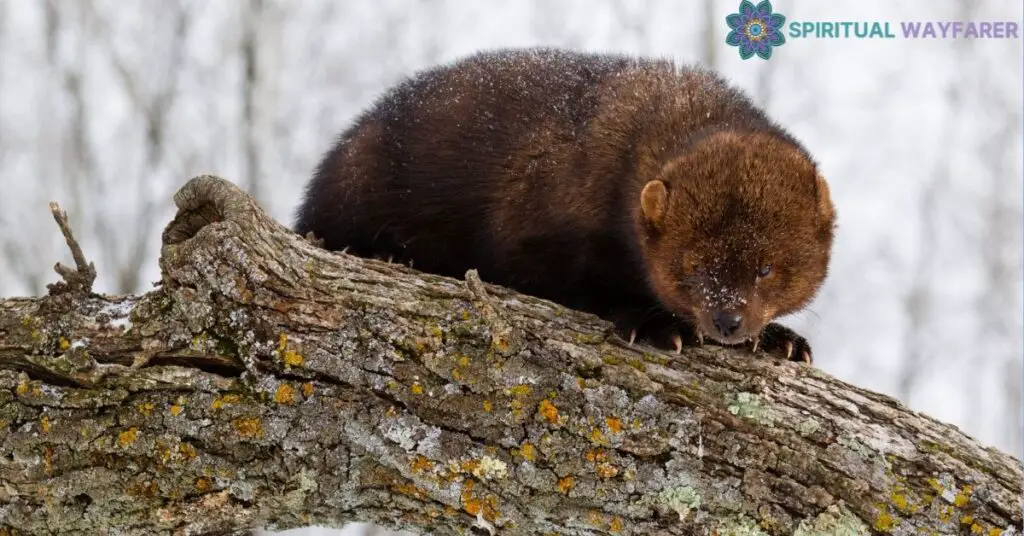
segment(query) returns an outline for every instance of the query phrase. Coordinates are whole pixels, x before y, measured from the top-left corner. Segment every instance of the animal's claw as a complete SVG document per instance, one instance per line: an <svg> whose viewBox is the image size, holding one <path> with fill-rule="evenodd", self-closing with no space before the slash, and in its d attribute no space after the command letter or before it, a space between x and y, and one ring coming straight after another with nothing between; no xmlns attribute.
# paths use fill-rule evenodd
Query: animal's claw
<svg viewBox="0 0 1024 536"><path fill-rule="evenodd" d="M759 338L762 350L778 358L805 363L812 364L812 351L807 340L790 329L777 323L770 323L764 329Z"/></svg>

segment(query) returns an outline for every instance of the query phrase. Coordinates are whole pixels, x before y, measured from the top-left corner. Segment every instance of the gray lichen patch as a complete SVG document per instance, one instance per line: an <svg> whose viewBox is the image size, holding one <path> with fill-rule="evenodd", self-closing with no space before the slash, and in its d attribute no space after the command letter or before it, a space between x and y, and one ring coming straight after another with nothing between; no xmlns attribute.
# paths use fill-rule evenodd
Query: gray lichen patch
<svg viewBox="0 0 1024 536"><path fill-rule="evenodd" d="M807 437L813 434L819 430L821 425L816 419L808 417L799 422L797 429L801 436Z"/></svg>
<svg viewBox="0 0 1024 536"><path fill-rule="evenodd" d="M728 407L728 409L731 414L741 418L753 421L766 426L773 426L778 419L776 411L769 407L759 395L747 392L741 392L735 394Z"/></svg>
<svg viewBox="0 0 1024 536"><path fill-rule="evenodd" d="M872 449L859 440L856 436L847 432L842 432L837 439L839 444L858 454L861 457L866 460L870 460L875 453Z"/></svg>
<svg viewBox="0 0 1024 536"><path fill-rule="evenodd" d="M692 486L678 486L664 489L659 495L660 502L679 515L680 522L685 520L691 511L698 510L701 506L701 496Z"/></svg>
<svg viewBox="0 0 1024 536"><path fill-rule="evenodd" d="M758 524L755 520L745 516L738 516L736 517L729 517L721 520L716 529L717 536L769 536Z"/></svg>

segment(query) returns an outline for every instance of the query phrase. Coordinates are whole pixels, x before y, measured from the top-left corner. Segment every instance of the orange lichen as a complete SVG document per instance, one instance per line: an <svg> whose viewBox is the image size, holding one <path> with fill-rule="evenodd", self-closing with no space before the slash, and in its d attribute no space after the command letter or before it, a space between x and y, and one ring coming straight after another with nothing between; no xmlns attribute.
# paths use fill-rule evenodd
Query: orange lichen
<svg viewBox="0 0 1024 536"><path fill-rule="evenodd" d="M160 464L165 465L170 462L172 456L172 452L170 447L166 446L162 441L156 439L155 444L155 449L160 460Z"/></svg>
<svg viewBox="0 0 1024 536"><path fill-rule="evenodd" d="M498 508L498 499L496 495L490 494L486 496L484 504L483 517L488 521L494 522L499 515Z"/></svg>
<svg viewBox="0 0 1024 536"><path fill-rule="evenodd" d="M181 443L178 448L179 454L186 461L194 459L198 454L196 449L191 444L187 443Z"/></svg>
<svg viewBox="0 0 1024 536"><path fill-rule="evenodd" d="M556 484L558 491L564 494L568 494L569 491L575 487L576 484L574 476L568 475L559 479Z"/></svg>
<svg viewBox="0 0 1024 536"><path fill-rule="evenodd" d="M119 434L119 444L124 447L128 446L135 442L138 436L139 432L136 427L131 427L130 429Z"/></svg>
<svg viewBox="0 0 1024 536"><path fill-rule="evenodd" d="M960 518L960 524L967 525L971 525L974 521L974 517L970 515L966 515Z"/></svg>
<svg viewBox="0 0 1024 536"><path fill-rule="evenodd" d="M416 455L413 459L411 463L410 468L414 473L420 473L430 471L434 466L433 462L421 455Z"/></svg>
<svg viewBox="0 0 1024 536"><path fill-rule="evenodd" d="M292 367L296 367L300 366L304 363L304 359L301 354L300 354L294 350L290 350L285 351L283 355L283 360L286 365Z"/></svg>
<svg viewBox="0 0 1024 536"><path fill-rule="evenodd" d="M195 486L196 490L200 493L205 493L211 491L213 488L213 483L211 479L207 477L200 477L196 479Z"/></svg>
<svg viewBox="0 0 1024 536"><path fill-rule="evenodd" d="M303 395L307 398L311 397L314 392L314 384L311 382L305 382L302 387Z"/></svg>
<svg viewBox="0 0 1024 536"><path fill-rule="evenodd" d="M475 481L467 479L463 483L461 494L461 503L462 507L469 515L474 516L481 512L483 505L483 501L473 496L472 491L475 484Z"/></svg>
<svg viewBox="0 0 1024 536"><path fill-rule="evenodd" d="M494 336L492 339L492 347L503 353L507 352L511 347L510 343L506 338L498 336Z"/></svg>
<svg viewBox="0 0 1024 536"><path fill-rule="evenodd" d="M141 496L149 498L156 497L159 493L159 487L157 483L153 481L149 481L142 483L131 483L125 491L130 496Z"/></svg>
<svg viewBox="0 0 1024 536"><path fill-rule="evenodd" d="M969 503L970 497L973 492L973 488L969 485L965 485L957 495L955 496L954 501L955 506L962 508L966 506Z"/></svg>
<svg viewBox="0 0 1024 536"><path fill-rule="evenodd" d="M894 518L887 512L881 512L875 520L874 525L875 530L882 532L891 532L896 523Z"/></svg>
<svg viewBox="0 0 1024 536"><path fill-rule="evenodd" d="M618 474L618 468L611 464L606 462L602 462L597 464L596 469L597 474L601 477L607 479L612 478Z"/></svg>
<svg viewBox="0 0 1024 536"><path fill-rule="evenodd" d="M44 451L44 470L45 474L49 476L52 475L53 467L53 452L52 447L47 446Z"/></svg>
<svg viewBox="0 0 1024 536"><path fill-rule="evenodd" d="M556 406L547 399L543 399L539 405L539 411L543 418L547 420L550 423L554 424L558 422L559 416Z"/></svg>
<svg viewBox="0 0 1024 536"><path fill-rule="evenodd" d="M151 415L155 408L155 404L151 402L144 402L146 403L141 403L137 405L137 409L143 416L147 416Z"/></svg>
<svg viewBox="0 0 1024 536"><path fill-rule="evenodd" d="M303 356L293 349L289 349L287 335L283 333L279 335L278 354L287 366L292 367L297 367L302 365L304 361Z"/></svg>
<svg viewBox="0 0 1024 536"><path fill-rule="evenodd" d="M531 389L530 385L526 384L520 384L507 389L506 388L506 393L511 396L525 396L531 394Z"/></svg>
<svg viewBox="0 0 1024 536"><path fill-rule="evenodd" d="M414 395L419 395L423 394L424 390L423 386L417 382L415 382L410 388L410 392Z"/></svg>
<svg viewBox="0 0 1024 536"><path fill-rule="evenodd" d="M521 445L520 452L521 456L528 461L533 462L536 458L536 448L530 442L526 442Z"/></svg>
<svg viewBox="0 0 1024 536"><path fill-rule="evenodd" d="M461 462L460 465L461 471L467 473L472 473L477 470L480 465L480 460L470 459L472 460L466 460Z"/></svg>
<svg viewBox="0 0 1024 536"><path fill-rule="evenodd" d="M493 410L493 406L492 402L488 400L484 400L483 403L483 407L484 411L489 413Z"/></svg>
<svg viewBox="0 0 1024 536"><path fill-rule="evenodd" d="M605 419L606 425L611 432L616 433L621 433L623 426L622 422L619 418L609 417Z"/></svg>
<svg viewBox="0 0 1024 536"><path fill-rule="evenodd" d="M48 416L43 415L40 420L40 428L43 433L49 433L51 426Z"/></svg>
<svg viewBox="0 0 1024 536"><path fill-rule="evenodd" d="M28 382L23 380L17 385L16 389L16 393L22 396L26 395L29 391L30 387Z"/></svg>
<svg viewBox="0 0 1024 536"><path fill-rule="evenodd" d="M971 525L970 530L972 534L981 534L985 531L984 530L979 524L975 523Z"/></svg>
<svg viewBox="0 0 1024 536"><path fill-rule="evenodd" d="M60 337L59 342L59 346L62 351L66 350L70 347L71 343L64 337Z"/></svg>
<svg viewBox="0 0 1024 536"><path fill-rule="evenodd" d="M607 453L600 449L595 450L589 450L585 453L585 457L588 461L593 462L599 462L607 460Z"/></svg>
<svg viewBox="0 0 1024 536"><path fill-rule="evenodd" d="M613 517L609 524L609 530L614 533L622 532L623 527L623 523L621 519L617 517Z"/></svg>
<svg viewBox="0 0 1024 536"><path fill-rule="evenodd" d="M263 432L261 420L257 417L242 417L233 421L233 424L237 432L244 437L255 437L262 436Z"/></svg>
<svg viewBox="0 0 1024 536"><path fill-rule="evenodd" d="M184 408L180 405L175 404L175 405L170 406L170 410L169 410L172 416L179 416L183 409Z"/></svg>
<svg viewBox="0 0 1024 536"><path fill-rule="evenodd" d="M602 445L606 445L608 443L606 438L602 430L597 427L593 427L591 434L591 441L596 444Z"/></svg>
<svg viewBox="0 0 1024 536"><path fill-rule="evenodd" d="M457 381L461 381L463 379L463 375L462 374L457 368L453 368L451 371L451 375L453 379Z"/></svg>
<svg viewBox="0 0 1024 536"><path fill-rule="evenodd" d="M1003 530L995 527L993 527L989 529L987 536L1002 536L1003 532Z"/></svg>
<svg viewBox="0 0 1024 536"><path fill-rule="evenodd" d="M227 394L214 398L211 404L211 408L215 410L220 409L226 405L231 404L237 404L240 400L240 396L236 394Z"/></svg>
<svg viewBox="0 0 1024 536"><path fill-rule="evenodd" d="M914 514L919 508L912 504L905 493L905 490L901 489L893 493L890 498L893 505L903 514Z"/></svg>
<svg viewBox="0 0 1024 536"><path fill-rule="evenodd" d="M275 393L274 400L279 404L290 405L295 403L296 389L289 384L284 383L280 384Z"/></svg>
<svg viewBox="0 0 1024 536"><path fill-rule="evenodd" d="M419 500L426 500L429 496L427 491L416 486L410 483L401 483L391 485L391 490L397 493Z"/></svg>
<svg viewBox="0 0 1024 536"><path fill-rule="evenodd" d="M514 398L510 400L510 408L514 416L518 417L522 414L522 410L524 406L524 401L520 398Z"/></svg>
<svg viewBox="0 0 1024 536"><path fill-rule="evenodd" d="M470 363L470 359L469 356L465 355L460 355L457 360L458 365L462 367L468 367Z"/></svg>

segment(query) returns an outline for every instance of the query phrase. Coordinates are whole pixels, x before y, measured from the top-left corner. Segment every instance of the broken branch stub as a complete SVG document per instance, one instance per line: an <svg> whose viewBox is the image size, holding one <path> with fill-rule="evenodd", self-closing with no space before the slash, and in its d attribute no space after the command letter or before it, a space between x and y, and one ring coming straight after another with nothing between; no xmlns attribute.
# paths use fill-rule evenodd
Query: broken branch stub
<svg viewBox="0 0 1024 536"><path fill-rule="evenodd" d="M461 282L400 266L322 250L273 221L244 192L216 177L192 179L174 198L180 210L164 234L161 288L140 296L74 295L74 308L43 308L44 298L1 300L0 313L0 528L30 533L242 533L255 525L279 528L364 521L425 533L572 534L819 534L1020 532L1021 462L981 445L953 428L908 410L892 399L839 382L818 370L709 345L672 355L611 337L608 322L480 281L473 273Z"/></svg>
<svg viewBox="0 0 1024 536"><path fill-rule="evenodd" d="M65 211L61 209L58 203L50 202L49 207L54 218L59 227L72 254L76 267L72 269L65 266L59 262L55 264L54 269L61 277L62 281L46 285L50 295L57 295L69 292L83 293L87 294L92 292L92 287L97 275L94 264L87 261L82 249L74 237Z"/></svg>

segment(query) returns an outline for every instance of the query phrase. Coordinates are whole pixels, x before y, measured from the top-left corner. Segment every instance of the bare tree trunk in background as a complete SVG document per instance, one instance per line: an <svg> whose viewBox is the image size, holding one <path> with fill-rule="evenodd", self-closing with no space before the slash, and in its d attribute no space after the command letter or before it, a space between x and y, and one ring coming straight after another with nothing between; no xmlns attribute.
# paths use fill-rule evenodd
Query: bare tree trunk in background
<svg viewBox="0 0 1024 536"><path fill-rule="evenodd" d="M260 46L258 40L260 22L263 16L264 0L249 0L242 14L242 27L241 52L243 75L241 102L242 102L242 124L243 148L245 167L243 183L252 196L259 201L263 201L262 176L259 157L260 147L258 133L256 102L260 81L260 68L258 55Z"/></svg>
<svg viewBox="0 0 1024 536"><path fill-rule="evenodd" d="M168 58L154 58L156 65L165 64L157 72L163 75L163 83L154 84L144 77L153 75L153 71L144 71L134 68L121 55L113 41L110 25L90 2L84 3L89 15L88 22L97 27L97 40L106 48L110 63L117 73L122 87L144 126L145 168L139 170L140 177L152 176L165 165L167 150L165 143L168 117L178 95L180 69L183 62L189 21L186 6L181 3L166 3L160 8L170 10L173 32L166 48ZM107 264L117 269L116 289L121 293L133 292L139 289L141 271L152 235L150 227L142 223L136 226L137 234L128 240L115 230L121 227L107 218L97 217L96 237L108 255ZM138 218L143 221L151 217L154 205L149 188L140 186L135 202L138 207ZM106 183L103 178L96 177L90 187ZM158 50L146 53L159 54ZM93 176L97 173L94 166Z"/></svg>
<svg viewBox="0 0 1024 536"><path fill-rule="evenodd" d="M43 276L37 268L45 257L43 253L47 248L39 241L19 241L10 233L1 233L0 238L0 250L4 254L2 262L6 264L4 274L36 293L41 293L45 289ZM59 167L63 156L60 130L50 121L40 121L35 147L30 150L49 156L37 160L37 176L43 190L48 190L52 186L53 178L63 173ZM51 0L44 0L39 3L43 11L43 21L45 36L44 61L44 67L55 81L63 77L63 71L58 64L56 56L56 42L59 29L56 8ZM0 225L16 228L21 228L16 222L17 215L0 213ZM0 140L0 151L12 151L16 148L7 145ZM0 2L0 13L6 14L11 5ZM47 96L51 96L55 90L52 86L47 89ZM11 195L1 190L0 195ZM0 53L0 59L7 55ZM0 127L0 136L4 129Z"/></svg>
<svg viewBox="0 0 1024 536"><path fill-rule="evenodd" d="M911 400L916 385L928 368L925 364L929 353L930 343L928 324L935 308L932 302L933 296L935 253L940 250L937 241L941 199L949 194L951 179L950 163L945 158L958 142L964 107L963 87L971 76L958 71L957 76L951 81L947 90L948 116L938 143L934 171L930 173L920 201L921 238L917 243L918 251L912 280L903 305L908 324L902 350L905 356L900 365L897 387L897 397L905 402ZM972 54L970 40L958 40L951 44L959 65L965 65ZM962 0L957 3L958 9L956 20L971 20L971 0Z"/></svg>
<svg viewBox="0 0 1024 536"><path fill-rule="evenodd" d="M724 23L722 20L715 16L715 0L705 0L703 8L704 20L703 45L702 50L701 60L704 65L709 68L715 68L717 60L717 50L722 44L718 37L717 27Z"/></svg>
<svg viewBox="0 0 1024 536"><path fill-rule="evenodd" d="M976 306L978 314L982 320L981 345L977 358L986 361L977 365L990 367L1003 378L1003 398L1007 416L1014 416L1002 427L1008 444L1017 456L1024 455L1022 436L1024 430L1021 417L1024 364L1021 360L1021 349L1024 345L1024 334L1020 330L1019 314L1021 309L1021 276L1022 210L1020 196L1007 193L1020 191L1019 146L1007 145L1004 140L1019 136L1021 123L1024 118L1015 99L1018 95L1009 96L1001 94L996 87L985 83L983 98L1005 110L1005 114L993 116L993 121L999 121L998 130L988 137L980 148L991 178L986 198L981 206L984 213L984 227L977 243L983 268L985 289L979 296ZM976 406L971 414L983 413ZM983 393L979 392L973 399L977 400ZM987 341L998 341L994 345Z"/></svg>
<svg viewBox="0 0 1024 536"><path fill-rule="evenodd" d="M910 411L895 400L839 382L816 369L710 345L671 356L641 345L631 346L611 335L610 323L480 281L470 272L465 282L319 249L272 220L244 192L217 178L191 180L174 198L180 212L163 232L162 287L139 297L91 294L84 258L47 297L0 299L0 532L245 534L251 527L339 526L347 521L366 521L441 535L476 533L510 535L564 534L691 535L994 533L1022 529L1020 501L1024 467L1009 455L979 445L956 429Z"/></svg>
<svg viewBox="0 0 1024 536"><path fill-rule="evenodd" d="M638 53L645 54L650 48L650 38L646 33L646 27L650 4L649 0L616 0L612 5L616 16L615 18L622 28L622 32L625 36L624 41L629 43L638 44Z"/></svg>

